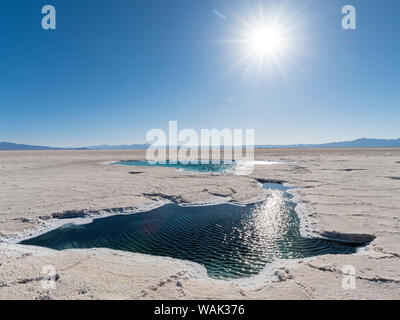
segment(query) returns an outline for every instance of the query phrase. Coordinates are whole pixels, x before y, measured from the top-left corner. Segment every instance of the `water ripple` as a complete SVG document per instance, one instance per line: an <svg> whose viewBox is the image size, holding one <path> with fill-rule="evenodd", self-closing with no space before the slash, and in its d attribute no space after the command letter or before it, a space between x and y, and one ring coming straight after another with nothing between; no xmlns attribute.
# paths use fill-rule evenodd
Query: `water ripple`
<svg viewBox="0 0 400 320"><path fill-rule="evenodd" d="M356 251L357 245L316 238L306 238L301 236L299 230L299 219L294 210L295 206L285 192L276 191L264 202L242 206L227 204L211 206L183 207L172 203L145 213L115 216L96 220L86 225L67 225L32 239L26 240L23 244L42 246L60 250L72 248L87 248L102 247L161 256L165 256L194 261L205 266L210 276L216 278L234 278L247 277L259 273L267 264L279 259L302 258L325 254L350 254Z"/></svg>

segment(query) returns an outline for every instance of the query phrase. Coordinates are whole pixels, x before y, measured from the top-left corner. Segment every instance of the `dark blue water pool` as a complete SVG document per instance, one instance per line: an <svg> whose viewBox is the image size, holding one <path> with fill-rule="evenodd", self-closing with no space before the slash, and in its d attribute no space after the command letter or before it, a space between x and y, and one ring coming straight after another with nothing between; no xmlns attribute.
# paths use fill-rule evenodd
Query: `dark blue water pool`
<svg viewBox="0 0 400 320"><path fill-rule="evenodd" d="M244 206L224 204L210 206L184 207L174 204L168 204L151 211L129 215L121 215L95 220L87 225L68 225L21 243L52 248L59 250L74 248L91 248L102 247L161 256L165 256L193 261L205 266L210 276L216 278L235 278L246 277L259 273L267 264L279 259L301 258L325 254L350 254L356 252L357 244L343 243L322 239L301 237L299 229L299 219L294 210L295 205L285 191L275 191L267 201Z"/></svg>

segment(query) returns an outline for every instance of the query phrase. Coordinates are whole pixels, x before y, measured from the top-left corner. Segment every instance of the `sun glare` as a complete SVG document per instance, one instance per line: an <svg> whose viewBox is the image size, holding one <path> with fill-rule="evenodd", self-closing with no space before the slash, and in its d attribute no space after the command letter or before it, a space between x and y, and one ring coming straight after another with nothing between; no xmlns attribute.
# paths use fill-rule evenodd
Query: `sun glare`
<svg viewBox="0 0 400 320"><path fill-rule="evenodd" d="M308 24L300 14L304 6L300 4L290 8L284 5L280 6L269 5L253 7L243 7L239 13L227 7L227 13L224 23L229 26L231 34L229 38L222 39L223 42L232 44L232 57L233 64L222 74L224 75L235 69L241 70L247 78L253 71L256 76L256 81L265 76L271 79L277 74L280 74L285 81L289 80L285 73L297 60L297 55L304 55L308 53L304 46L305 34L303 29Z"/></svg>
<svg viewBox="0 0 400 320"><path fill-rule="evenodd" d="M284 36L281 30L275 27L271 26L262 26L257 28L256 28L250 33L248 41L249 47L250 52L260 58L264 58L269 57L276 58L284 48Z"/></svg>

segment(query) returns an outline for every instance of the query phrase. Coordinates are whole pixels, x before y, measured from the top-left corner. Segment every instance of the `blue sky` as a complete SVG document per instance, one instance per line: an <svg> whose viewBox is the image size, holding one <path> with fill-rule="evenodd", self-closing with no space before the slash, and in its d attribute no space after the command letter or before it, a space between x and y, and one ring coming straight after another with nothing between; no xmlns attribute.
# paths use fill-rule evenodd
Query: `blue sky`
<svg viewBox="0 0 400 320"><path fill-rule="evenodd" d="M179 128L233 128L254 128L256 144L316 143L352 139L361 137L400 138L400 20L400 2L396 0L345 0L284 1L148 0L144 1L124 0L112 1L90 0L1 0L0 5L0 141L57 146L81 146L101 144L143 143L148 129L167 128L169 120L177 120ZM238 17L250 22L253 14L258 14L260 2L267 17L274 17L275 12L283 12L281 18L290 28L294 50L286 51L283 58L277 58L283 73L270 61L272 68L257 68L253 57L232 68L245 55L244 43L232 41L242 36L244 28ZM342 30L341 25L341 7L347 4L354 5L357 11L357 30ZM45 31L41 27L41 7L47 4L54 5L57 11L57 29Z"/></svg>

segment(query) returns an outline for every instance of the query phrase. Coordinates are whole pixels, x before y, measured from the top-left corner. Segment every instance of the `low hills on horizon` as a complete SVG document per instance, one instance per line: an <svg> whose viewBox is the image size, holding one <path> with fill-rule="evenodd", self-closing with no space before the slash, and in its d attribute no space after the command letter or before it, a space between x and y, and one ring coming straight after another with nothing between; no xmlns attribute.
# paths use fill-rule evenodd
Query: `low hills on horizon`
<svg viewBox="0 0 400 320"><path fill-rule="evenodd" d="M282 145L256 145L255 148L281 149L290 148L288 149L302 148L400 148L400 139L374 139L363 138L350 141L334 142L319 144L304 144ZM40 146L23 144L19 144L8 142L0 142L0 151L26 150L142 150L146 149L151 145L147 144L117 145L107 145L91 146L79 148L61 148L44 146Z"/></svg>

